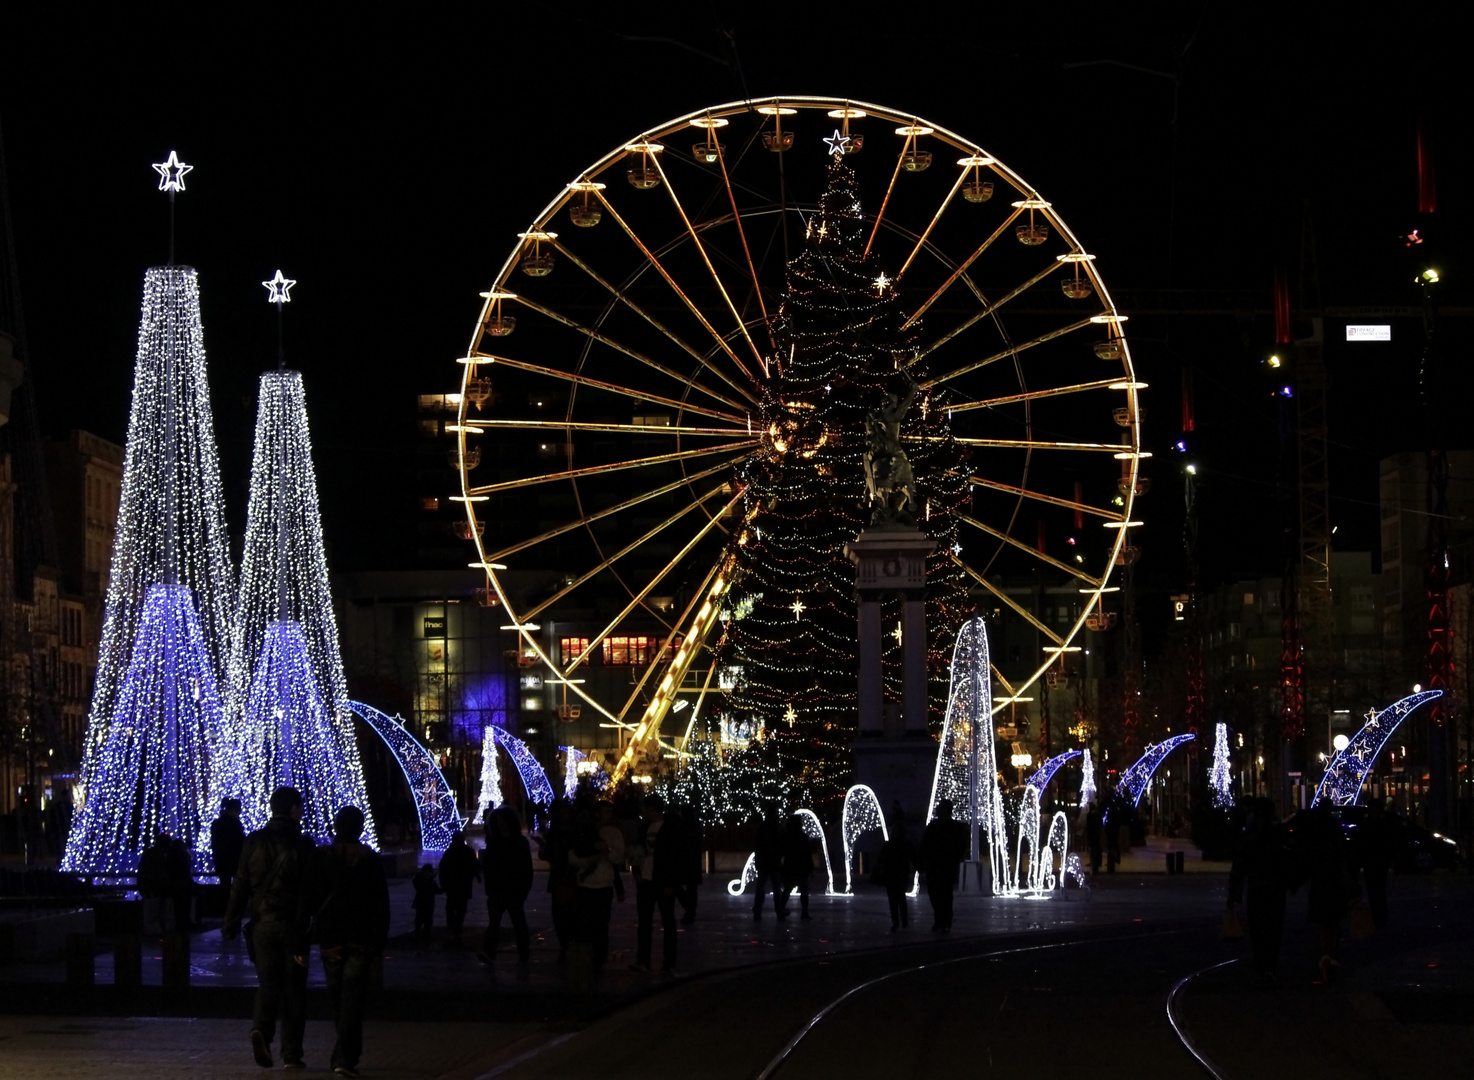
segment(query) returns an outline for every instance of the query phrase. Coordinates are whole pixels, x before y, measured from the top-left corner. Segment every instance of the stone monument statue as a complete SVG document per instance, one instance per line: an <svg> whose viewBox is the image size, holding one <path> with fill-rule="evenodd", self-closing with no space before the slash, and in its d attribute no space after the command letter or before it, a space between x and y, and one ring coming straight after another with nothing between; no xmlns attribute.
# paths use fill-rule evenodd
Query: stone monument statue
<svg viewBox="0 0 1474 1080"><path fill-rule="evenodd" d="M914 527L918 504L915 480L909 460L901 444L900 433L901 423L919 389L909 375L904 375L904 397L889 390L880 409L867 415L866 450L864 460L867 488L870 499L872 527L899 526Z"/></svg>

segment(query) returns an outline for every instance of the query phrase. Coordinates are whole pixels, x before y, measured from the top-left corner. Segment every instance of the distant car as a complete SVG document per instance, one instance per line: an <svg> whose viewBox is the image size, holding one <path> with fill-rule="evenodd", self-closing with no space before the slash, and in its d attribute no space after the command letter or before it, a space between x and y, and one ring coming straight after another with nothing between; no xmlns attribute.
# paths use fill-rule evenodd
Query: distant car
<svg viewBox="0 0 1474 1080"><path fill-rule="evenodd" d="M1464 863L1457 843L1451 838L1432 832L1405 816L1388 812L1386 818L1393 828L1395 837L1392 868L1396 874L1423 874L1442 869L1458 869ZM1331 812L1348 834L1354 836L1354 832L1367 817L1367 808L1360 804L1331 808Z"/></svg>

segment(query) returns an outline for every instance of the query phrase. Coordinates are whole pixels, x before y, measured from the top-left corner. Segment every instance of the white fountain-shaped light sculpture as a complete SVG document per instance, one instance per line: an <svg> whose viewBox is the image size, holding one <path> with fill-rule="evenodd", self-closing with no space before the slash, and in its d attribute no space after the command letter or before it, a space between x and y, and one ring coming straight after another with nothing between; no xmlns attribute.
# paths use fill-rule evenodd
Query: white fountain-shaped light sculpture
<svg viewBox="0 0 1474 1080"><path fill-rule="evenodd" d="M836 892L834 873L827 842L821 823L812 809L800 808L793 813L800 821L806 837L818 841L824 856L826 875L826 896L843 895ZM751 853L745 863L741 874L727 883L727 890L730 896L740 896L757 877L755 853ZM845 853L848 859L848 847Z"/></svg>

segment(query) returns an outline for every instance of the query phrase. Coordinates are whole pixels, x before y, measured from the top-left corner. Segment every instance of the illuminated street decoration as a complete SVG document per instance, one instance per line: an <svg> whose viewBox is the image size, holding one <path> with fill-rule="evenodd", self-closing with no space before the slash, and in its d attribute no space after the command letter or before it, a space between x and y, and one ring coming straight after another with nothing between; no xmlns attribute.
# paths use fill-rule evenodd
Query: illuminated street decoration
<svg viewBox="0 0 1474 1080"><path fill-rule="evenodd" d="M845 894L854 894L852 876L854 859L853 854L856 842L864 835L877 829L881 832L883 842L890 839L884 815L874 792L868 785L859 784L851 787L845 794L842 815L842 830L845 876Z"/></svg>
<svg viewBox="0 0 1474 1080"><path fill-rule="evenodd" d="M804 834L811 840L817 840L824 853L825 896L839 896L834 890L834 865L829 859L829 845L824 836L824 826L819 824L819 815L808 809L800 809L793 812L803 824ZM727 883L727 896L741 896L744 890L757 879L757 853L753 852L742 865L742 872ZM849 892L848 866L847 862L845 888ZM880 828L886 828L883 820ZM844 858L850 858L847 850Z"/></svg>
<svg viewBox="0 0 1474 1080"><path fill-rule="evenodd" d="M822 140L828 145L828 156L842 156L848 152L849 137L836 128L831 136L826 137Z"/></svg>
<svg viewBox="0 0 1474 1080"><path fill-rule="evenodd" d="M571 799L575 795L578 782L578 764L587 759L588 755L571 746L561 747L565 754L564 775L564 796Z"/></svg>
<svg viewBox="0 0 1474 1080"><path fill-rule="evenodd" d="M1229 737L1226 723L1220 722L1215 725L1215 740L1212 764L1209 777L1209 785L1215 807L1226 808L1231 804L1231 772L1228 743Z"/></svg>
<svg viewBox="0 0 1474 1080"><path fill-rule="evenodd" d="M414 801L420 826L421 846L424 851L445 851L449 846L451 837L462 825L454 794L434 759L418 740L404 726L403 721L362 702L347 701L349 708L366 722L385 743L401 768Z"/></svg>
<svg viewBox="0 0 1474 1080"><path fill-rule="evenodd" d="M261 375L248 515L231 660L231 717L245 754L246 776L243 816L248 829L265 824L271 790L285 784L304 792L303 831L320 839L329 836L332 817L342 805L369 806L350 710L327 571L302 377L298 371L279 369ZM366 825L367 843L378 846L372 819Z"/></svg>
<svg viewBox="0 0 1474 1080"><path fill-rule="evenodd" d="M152 168L160 175L159 191L172 192L185 191L184 176L193 170L193 166L180 162L175 151L171 150L165 162L152 164Z"/></svg>
<svg viewBox="0 0 1474 1080"><path fill-rule="evenodd" d="M1095 780L1095 769L1091 750L1087 748L1083 750L1082 771L1082 777L1079 802L1082 808L1087 807L1097 794L1097 786Z"/></svg>
<svg viewBox="0 0 1474 1080"><path fill-rule="evenodd" d="M285 279L279 268L272 279L261 282L269 291L268 302L280 304L290 302L289 290L298 282L294 279Z"/></svg>
<svg viewBox="0 0 1474 1080"><path fill-rule="evenodd" d="M498 753L494 726L490 725L484 730L482 749L482 763L477 810L473 821L485 821L485 816L488 811L500 806L504 799L501 787Z"/></svg>
<svg viewBox="0 0 1474 1080"><path fill-rule="evenodd" d="M1184 734L1169 738L1160 743L1150 745L1136 762L1122 774L1116 789L1134 806L1138 805L1155 771L1172 751L1196 737L1191 734Z"/></svg>
<svg viewBox="0 0 1474 1080"><path fill-rule="evenodd" d="M538 762L527 744L500 727L492 726L489 730L493 732L494 737L510 757L522 783L529 804L545 811L554 801L554 791L546 772Z"/></svg>
<svg viewBox="0 0 1474 1080"><path fill-rule="evenodd" d="M1026 783L1026 786L1034 790L1037 796L1042 796L1049 786L1058 770L1071 760L1082 755L1082 751L1071 750L1052 757L1045 761Z"/></svg>
<svg viewBox="0 0 1474 1080"><path fill-rule="evenodd" d="M1353 805L1356 801L1366 777L1387 741L1406 717L1422 704L1442 696L1442 690L1429 690L1416 693L1402 699L1380 712L1369 713L1367 722L1342 750L1336 753L1329 763L1325 774L1317 788L1312 806L1324 802L1337 806Z"/></svg>
<svg viewBox="0 0 1474 1080"><path fill-rule="evenodd" d="M207 379L196 271L171 265L146 271L132 402L113 553L75 817L61 866L71 873L130 874L142 850L163 828L190 845L200 866L203 839L220 797L240 793L242 781L235 741L226 734L220 689L229 651L232 581Z"/></svg>

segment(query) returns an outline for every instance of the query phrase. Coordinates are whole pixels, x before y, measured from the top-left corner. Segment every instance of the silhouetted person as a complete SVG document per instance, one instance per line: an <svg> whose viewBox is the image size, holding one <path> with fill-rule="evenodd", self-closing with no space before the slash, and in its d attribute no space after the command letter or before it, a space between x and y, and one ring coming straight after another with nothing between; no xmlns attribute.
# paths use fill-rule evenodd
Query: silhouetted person
<svg viewBox="0 0 1474 1080"><path fill-rule="evenodd" d="M1129 814L1125 802L1112 792L1103 814L1103 826L1105 834L1107 869L1108 874L1114 874L1120 859L1120 830L1128 825Z"/></svg>
<svg viewBox="0 0 1474 1080"><path fill-rule="evenodd" d="M301 1065L306 998L308 909L307 878L316 857L313 843L301 834L302 796L294 787L276 788L270 799L271 818L264 828L252 832L246 839L227 909L223 933L228 940L240 934L242 918L251 917L246 927L248 950L258 977L251 1035L253 1053L258 1066L272 1067L270 1048L279 1018L283 1065Z"/></svg>
<svg viewBox="0 0 1474 1080"><path fill-rule="evenodd" d="M907 835L902 816L893 812L892 832L879 853L873 880L885 887L890 914L892 931L909 926L907 895L914 881L916 852Z"/></svg>
<svg viewBox="0 0 1474 1080"><path fill-rule="evenodd" d="M524 907L533 881L533 867L530 843L521 831L520 822L515 811L504 806L485 814L486 847L482 853L482 875L488 918L482 950L477 956L483 963L492 964L498 949L502 916L508 916L512 928L519 963L526 964L530 958L530 938Z"/></svg>
<svg viewBox="0 0 1474 1080"><path fill-rule="evenodd" d="M677 888L677 898L683 912L681 923L689 925L694 923L702 875L702 859L704 847L704 838L697 814L692 806L686 804L677 808L681 826L682 848L682 871L680 883Z"/></svg>
<svg viewBox="0 0 1474 1080"><path fill-rule="evenodd" d="M559 961L563 961L577 925L577 893L576 874L569 860L573 838L573 807L567 799L556 797L552 805L549 825L539 839L538 857L547 863L549 870L547 890L550 895L550 913L559 948Z"/></svg>
<svg viewBox="0 0 1474 1080"><path fill-rule="evenodd" d="M382 953L388 934L390 915L388 889L384 869L376 854L360 841L366 817L358 807L345 806L334 816L332 844L317 851L312 899L331 1010L337 1036L330 1063L338 1074L355 1078L363 1044L362 1027L365 1003L374 960Z"/></svg>
<svg viewBox="0 0 1474 1080"><path fill-rule="evenodd" d="M801 920L809 920L809 886L814 868L814 862L810 839L805 832L803 819L796 812L787 818L781 867L783 887L782 911L786 912L790 895L795 891L799 893Z"/></svg>
<svg viewBox="0 0 1474 1080"><path fill-rule="evenodd" d="M761 919L764 897L771 890L776 915L780 920L786 917L782 884L782 865L785 846L784 829L776 807L770 805L766 809L763 819L756 832L754 850L754 863L756 874L754 886L753 918Z"/></svg>
<svg viewBox="0 0 1474 1080"><path fill-rule="evenodd" d="M954 893L958 883L959 864L968 856L969 836L967 827L952 818L951 800L943 799L938 804L935 817L926 825L921 842L918 860L926 877L928 895L934 914L933 931L950 931L953 919Z"/></svg>
<svg viewBox="0 0 1474 1080"><path fill-rule="evenodd" d="M637 888L637 948L636 969L648 972L651 968L654 911L659 908L663 930L663 955L661 971L667 974L673 973L676 959L677 931L675 912L675 891L680 878L680 853L681 839L678 823L666 816L664 799L652 793L642 801L643 820L631 853Z"/></svg>
<svg viewBox="0 0 1474 1080"><path fill-rule="evenodd" d="M1102 847L1103 815L1098 803L1092 799L1086 817L1086 836L1091 858L1092 875L1096 875L1100 872L1103 855Z"/></svg>
<svg viewBox="0 0 1474 1080"><path fill-rule="evenodd" d="M623 833L613 824L613 806L606 802L599 802L593 815L580 814L574 847L570 857L577 876L579 923L579 936L589 947L591 968L596 973L601 971L607 959L609 946L609 928L615 891L615 871L625 860Z"/></svg>
<svg viewBox="0 0 1474 1080"><path fill-rule="evenodd" d="M428 863L421 865L411 880L411 884L414 894L411 907L414 913L414 932L416 936L428 939L432 933L436 898L443 890L437 881L434 866Z"/></svg>
<svg viewBox="0 0 1474 1080"><path fill-rule="evenodd" d="M1324 806L1315 806L1296 817L1297 823L1304 821L1303 832L1297 839L1298 852L1309 880L1308 919L1316 928L1318 950L1320 954L1316 984L1328 983L1333 979L1338 960L1341 921L1348 913L1356 892L1355 872L1349 844L1339 824Z"/></svg>
<svg viewBox="0 0 1474 1080"><path fill-rule="evenodd" d="M169 928L170 891L169 872L169 854L173 839L166 833L161 831L150 846L141 853L137 877L138 889L143 900L145 929L151 924L161 934Z"/></svg>
<svg viewBox="0 0 1474 1080"><path fill-rule="evenodd" d="M192 854L188 845L182 839L174 838L170 843L167 862L168 872L168 890L174 913L174 928L178 931L188 931L193 927L192 906L194 887Z"/></svg>
<svg viewBox="0 0 1474 1080"><path fill-rule="evenodd" d="M1249 816L1237 848L1231 870L1229 907L1236 907L1241 901L1246 905L1247 929L1256 972L1274 978L1282 943L1287 891L1290 884L1291 863L1285 831L1275 817L1274 803L1266 798L1254 798L1249 805Z"/></svg>
<svg viewBox="0 0 1474 1080"><path fill-rule="evenodd" d="M457 829L452 835L449 846L442 856L438 868L439 879L446 896L446 921L451 937L459 941L474 882L480 879L481 873L476 854L465 841L463 832Z"/></svg>
<svg viewBox="0 0 1474 1080"><path fill-rule="evenodd" d="M240 819L241 813L241 801L232 797L221 800L220 814L211 824L211 849L213 866L224 895L228 898L232 882L245 843L245 831Z"/></svg>
<svg viewBox="0 0 1474 1080"><path fill-rule="evenodd" d="M1356 852L1366 890L1368 908L1375 927L1382 929L1387 925L1387 881L1396 846L1396 824L1386 813L1382 800L1378 798L1367 804L1366 815L1356 833Z"/></svg>

